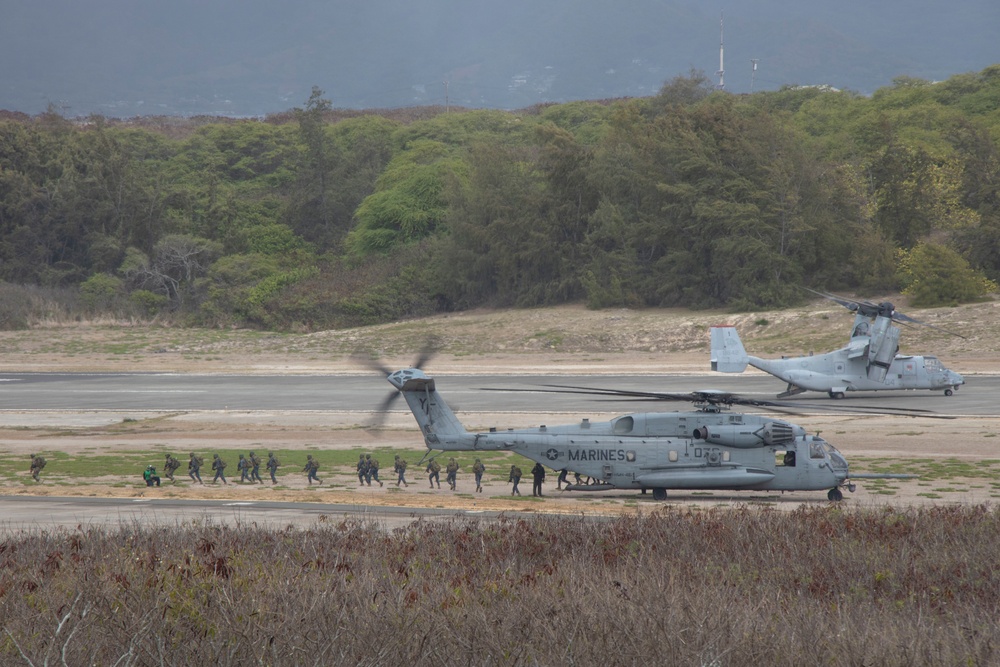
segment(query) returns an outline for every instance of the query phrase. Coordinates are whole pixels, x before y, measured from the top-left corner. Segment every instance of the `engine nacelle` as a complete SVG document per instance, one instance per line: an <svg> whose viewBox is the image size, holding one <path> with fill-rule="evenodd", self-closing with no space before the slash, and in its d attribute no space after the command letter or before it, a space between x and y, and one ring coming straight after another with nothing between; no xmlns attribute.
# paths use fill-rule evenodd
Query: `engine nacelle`
<svg viewBox="0 0 1000 667"><path fill-rule="evenodd" d="M702 426L695 429L692 434L694 438L712 444L742 448L748 448L764 446L780 446L793 442L795 437L795 429L792 425L778 421L773 421L760 425L748 425L730 424L724 425Z"/></svg>

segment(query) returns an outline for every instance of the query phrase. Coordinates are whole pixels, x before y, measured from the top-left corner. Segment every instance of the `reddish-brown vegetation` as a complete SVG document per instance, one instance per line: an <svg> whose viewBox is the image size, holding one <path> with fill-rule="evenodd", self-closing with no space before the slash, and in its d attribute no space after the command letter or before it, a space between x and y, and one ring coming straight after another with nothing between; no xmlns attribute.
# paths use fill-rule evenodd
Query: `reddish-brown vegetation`
<svg viewBox="0 0 1000 667"><path fill-rule="evenodd" d="M995 548L1000 541L1000 513L984 506L877 510L805 509L789 513L752 509L693 511L667 509L642 517L600 520L567 517L417 524L391 532L372 522L323 523L311 530L270 531L251 525L100 529L8 535L0 544L0 663L18 664L568 664L804 665L997 664L1000 587Z"/></svg>

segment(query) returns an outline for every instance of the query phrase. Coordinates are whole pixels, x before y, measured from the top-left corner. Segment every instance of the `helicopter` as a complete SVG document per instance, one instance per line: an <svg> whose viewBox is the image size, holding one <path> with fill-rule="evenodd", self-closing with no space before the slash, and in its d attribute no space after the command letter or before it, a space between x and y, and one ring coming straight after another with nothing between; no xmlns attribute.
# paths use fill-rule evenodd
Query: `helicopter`
<svg viewBox="0 0 1000 667"><path fill-rule="evenodd" d="M748 355L734 326L725 325L711 326L711 370L726 373L741 373L750 365L787 382L787 389L776 397L785 398L808 391L826 392L831 398L842 399L847 391L920 390L943 390L944 395L951 396L965 381L961 375L944 367L935 355L898 355L899 328L895 323L925 326L964 338L959 334L914 319L896 310L891 302L874 303L846 299L829 294L807 290L834 301L856 313L849 340L843 348L824 354L776 359L765 359Z"/></svg>
<svg viewBox="0 0 1000 667"><path fill-rule="evenodd" d="M791 405L739 397L715 390L676 394L551 385L535 390L643 400L692 400L696 409L687 412L631 413L603 422L592 422L586 418L568 425L468 432L436 388L436 380L417 367L387 372L387 380L395 389L382 408L402 394L421 430L428 450L455 451L511 451L554 469L586 475L597 483L568 485L569 491L651 490L654 500L666 500L668 490L752 490L815 491L826 490L829 501L843 500L842 487L854 493L856 479L909 479L915 476L898 474L851 474L845 457L830 443L802 427L782 420L728 411L732 404L782 408ZM904 409L891 412L913 416L924 411Z"/></svg>

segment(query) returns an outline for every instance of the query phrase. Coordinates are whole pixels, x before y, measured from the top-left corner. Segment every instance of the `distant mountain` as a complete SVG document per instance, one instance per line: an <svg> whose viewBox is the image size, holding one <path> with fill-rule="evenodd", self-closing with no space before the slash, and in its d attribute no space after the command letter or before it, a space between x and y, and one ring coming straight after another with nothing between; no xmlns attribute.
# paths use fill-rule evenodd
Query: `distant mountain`
<svg viewBox="0 0 1000 667"><path fill-rule="evenodd" d="M751 87L751 59L758 59L754 90L775 89L785 85L825 84L868 94L901 74L934 80L1000 63L1000 4L994 0L884 0L880 1L750 0L728 7L673 0L507 0L503 3L471 0L195 0L150 3L131 0L5 0L0 25L0 109L38 113L51 104L70 117L97 113L109 116L217 114L239 116L263 115L303 105L316 84L337 107L362 108L444 104L517 109L537 103L654 94L665 81L697 69L718 80L720 12L725 9L725 88L746 93Z"/></svg>

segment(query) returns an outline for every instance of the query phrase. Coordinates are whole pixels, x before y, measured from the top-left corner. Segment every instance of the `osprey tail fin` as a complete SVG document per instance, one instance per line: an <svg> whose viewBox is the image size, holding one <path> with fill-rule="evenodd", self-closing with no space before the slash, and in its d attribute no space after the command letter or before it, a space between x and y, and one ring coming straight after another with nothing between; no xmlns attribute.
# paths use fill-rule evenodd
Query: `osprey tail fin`
<svg viewBox="0 0 1000 667"><path fill-rule="evenodd" d="M726 373L740 373L745 370L749 362L748 356L736 330L733 326L711 326L711 370Z"/></svg>

